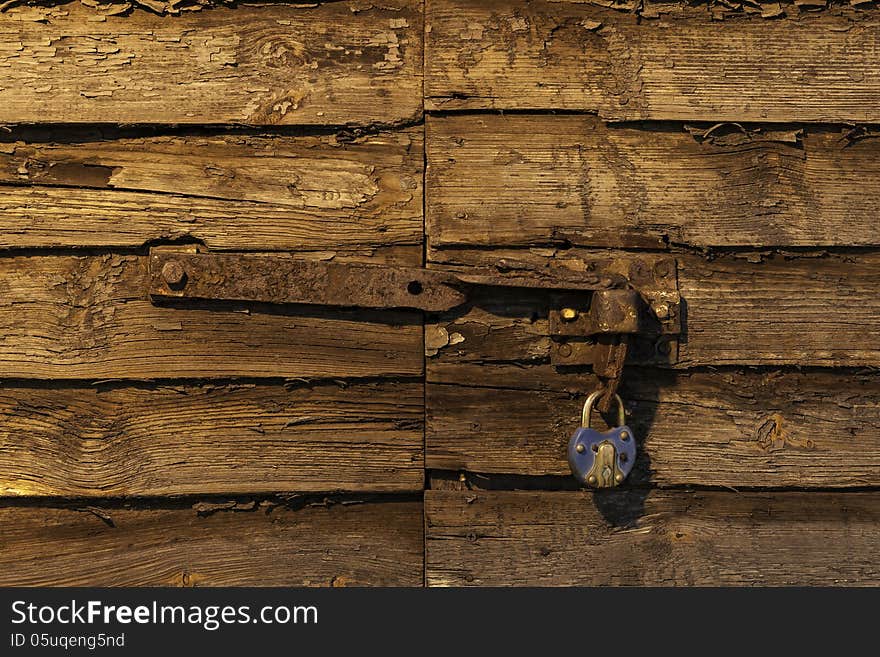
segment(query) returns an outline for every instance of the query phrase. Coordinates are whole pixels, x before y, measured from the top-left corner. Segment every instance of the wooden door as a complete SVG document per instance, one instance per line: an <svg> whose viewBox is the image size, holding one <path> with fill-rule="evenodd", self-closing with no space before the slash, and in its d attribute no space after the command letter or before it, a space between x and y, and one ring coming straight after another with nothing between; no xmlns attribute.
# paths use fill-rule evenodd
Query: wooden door
<svg viewBox="0 0 880 657"><path fill-rule="evenodd" d="M4 584L185 585L421 585L423 578L423 357L420 313L363 313L239 304L156 306L148 298L147 255L150 245L198 243L215 252L281 252L305 258L421 265L423 248L422 17L421 3L406 0L353 12L347 3L221 7L159 15L139 5L124 13L75 3L10 9L0 16L0 42L18 44L6 51L0 121L36 125L12 127L2 135L0 222L3 345L0 349L0 486Z"/></svg>
<svg viewBox="0 0 880 657"><path fill-rule="evenodd" d="M870 6L747 5L468 0L393 0L302 5L196 3L8 5L0 17L0 383L0 585L687 585L878 584L880 528L880 339L877 116L880 81L874 60L880 11ZM481 288L462 307L443 313L224 302L151 302L148 257L151 248L197 246L210 252L474 272L506 260L526 272L583 271L592 257L674 258L683 314L677 356L667 365L634 356L625 367L621 391L640 449L634 472L619 489L587 493L570 475L564 452L586 396L599 385L590 367L554 367L547 321L556 299L545 291Z"/></svg>
<svg viewBox="0 0 880 657"><path fill-rule="evenodd" d="M503 259L538 270L560 265L579 272L595 252L674 254L685 315L677 362L671 367L626 366L621 392L640 443L640 457L624 488L592 494L578 491L566 463L567 438L578 425L585 392L597 384L584 372L552 368L546 322L548 298L491 294L463 313L442 317L425 328L439 346L427 360L426 463L433 480L426 494L427 585L623 585L876 584L880 469L880 388L874 371L880 358L876 183L878 146L871 129L850 124L877 122L878 70L871 62L878 38L876 14L829 6L811 13L791 4L749 5L466 0L427 0L425 85L427 162L426 209L429 267L491 266Z"/></svg>

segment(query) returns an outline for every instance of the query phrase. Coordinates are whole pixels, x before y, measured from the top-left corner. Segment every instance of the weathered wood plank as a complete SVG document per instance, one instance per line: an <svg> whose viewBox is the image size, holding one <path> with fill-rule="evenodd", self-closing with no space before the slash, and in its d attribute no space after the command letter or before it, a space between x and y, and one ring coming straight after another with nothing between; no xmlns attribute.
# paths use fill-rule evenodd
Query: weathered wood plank
<svg viewBox="0 0 880 657"><path fill-rule="evenodd" d="M420 313L384 311L366 312L300 307L227 306L190 304L180 307L158 307L148 302L147 257L108 255L85 257L53 256L19 256L0 259L1 296L0 311L0 377L84 379L133 379L183 377L230 377L234 376L323 378L377 376L420 376L423 371L423 333Z"/></svg>
<svg viewBox="0 0 880 657"><path fill-rule="evenodd" d="M0 552L5 567L0 574L0 586L421 586L423 575L423 519L421 502L385 500L357 504L310 504L297 508L273 501L211 502L194 504L166 502L154 507L113 504L52 506L6 503L0 506L0 523L3 527Z"/></svg>
<svg viewBox="0 0 880 657"><path fill-rule="evenodd" d="M621 390L639 446L639 457L628 481L632 484L821 488L880 486L880 378L870 374L824 371L804 373L772 371L675 372L628 368ZM505 377L469 372L460 374L461 384L429 384L426 391L426 467L435 469L526 475L571 475L565 455L570 435L579 426L584 393L592 389L590 377L569 375L546 366L533 368L536 380L521 389L479 386L492 383L503 386ZM605 428L597 413L592 426Z"/></svg>
<svg viewBox="0 0 880 657"><path fill-rule="evenodd" d="M312 250L421 244L423 231L422 206L423 132L421 127L366 136L342 143L335 135L256 137L228 134L209 137L177 136L101 140L92 136L74 143L38 143L21 141L15 131L0 146L0 247L137 246L156 239L199 239L213 249Z"/></svg>
<svg viewBox="0 0 880 657"><path fill-rule="evenodd" d="M263 385L247 384L208 384L38 387L21 385L0 387L0 495L96 497L273 493L279 491L415 491L423 488L423 385L419 382L332 382L321 384Z"/></svg>
<svg viewBox="0 0 880 657"><path fill-rule="evenodd" d="M742 15L719 21L702 5L684 7L676 4L670 14L652 20L575 0L428 0L426 12L426 108L448 110L499 109L557 109L597 111L602 118L613 120L670 119L677 120L744 121L876 122L880 117L876 102L880 94L880 75L873 56L880 45L878 14L839 8L771 22L754 15Z"/></svg>
<svg viewBox="0 0 880 657"><path fill-rule="evenodd" d="M880 142L875 139L850 140L839 131L815 128L745 130L733 125L718 126L704 137L707 127L692 135L679 124L649 127L609 126L590 116L502 115L428 117L427 220L431 244L438 248L463 245L512 246L578 245L600 247L664 248L668 243L698 246L773 246L878 245L880 237L875 225L880 206L877 191L880 174Z"/></svg>
<svg viewBox="0 0 880 657"><path fill-rule="evenodd" d="M684 339L680 346L677 367L734 365L873 366L880 363L880 303L873 291L880 272L880 253L779 252L724 254L714 259L677 253L679 286L684 306ZM552 296L494 290L475 297L472 306L444 316L427 329L432 344L438 332L449 338L428 362L442 364L510 362L540 364L548 361L551 345L547 318ZM582 271L591 254L580 250L530 249L434 250L428 255L433 264L491 266L502 260L527 268L543 269L552 265Z"/></svg>
<svg viewBox="0 0 880 657"><path fill-rule="evenodd" d="M809 493L651 492L646 498L640 493L620 490L595 495L578 492L525 492L427 491L425 501L427 544L426 567L429 586L492 585L878 585L880 568L875 548L880 537L880 496L876 493Z"/></svg>
<svg viewBox="0 0 880 657"><path fill-rule="evenodd" d="M420 117L422 104L422 6L416 0L391 0L380 7L333 2L304 6L280 4L216 8L169 17L138 9L125 16L100 15L77 1L40 10L11 8L0 23L0 70L4 71L0 94L0 122L153 123L337 124L415 121Z"/></svg>

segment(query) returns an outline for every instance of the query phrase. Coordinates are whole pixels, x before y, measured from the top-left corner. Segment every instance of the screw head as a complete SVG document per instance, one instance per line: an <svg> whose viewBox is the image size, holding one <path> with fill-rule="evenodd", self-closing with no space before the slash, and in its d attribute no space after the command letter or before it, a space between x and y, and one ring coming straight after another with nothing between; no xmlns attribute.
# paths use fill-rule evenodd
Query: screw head
<svg viewBox="0 0 880 657"><path fill-rule="evenodd" d="M561 344L558 348L558 354L563 358L567 358L571 356L572 352L572 347L568 344Z"/></svg>
<svg viewBox="0 0 880 657"><path fill-rule="evenodd" d="M654 269L655 274L662 278L666 278L670 276L673 272L673 266L671 261L666 259L662 259L655 263L653 270Z"/></svg>
<svg viewBox="0 0 880 657"><path fill-rule="evenodd" d="M186 270L180 262L174 260L170 260L162 266L162 276L165 282L170 286L178 286L183 284L186 279Z"/></svg>
<svg viewBox="0 0 880 657"><path fill-rule="evenodd" d="M576 451L579 453L584 453L585 451L585 447L582 443L578 443L576 446Z"/></svg>
<svg viewBox="0 0 880 657"><path fill-rule="evenodd" d="M570 322L575 320L578 315L578 311L575 309L566 307L561 310L561 317L563 321Z"/></svg>

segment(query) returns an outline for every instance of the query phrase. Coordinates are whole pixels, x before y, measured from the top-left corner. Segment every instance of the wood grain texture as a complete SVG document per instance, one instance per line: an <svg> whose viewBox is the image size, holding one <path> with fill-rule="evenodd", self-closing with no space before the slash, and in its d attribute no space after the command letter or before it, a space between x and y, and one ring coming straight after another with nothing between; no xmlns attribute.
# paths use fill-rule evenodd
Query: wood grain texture
<svg viewBox="0 0 880 657"><path fill-rule="evenodd" d="M19 256L0 259L1 298L0 310L0 377L71 379L128 379L237 376L326 378L376 376L421 376L423 369L423 332L420 312L349 311L304 307L266 307L258 305L187 304L180 307L158 307L148 301L147 256L106 255L102 256Z"/></svg>
<svg viewBox="0 0 880 657"><path fill-rule="evenodd" d="M590 116L504 115L453 115L427 118L427 219L431 245L438 248L463 245L508 246L577 245L599 247L665 248L668 243L701 247L768 246L878 245L876 218L880 209L876 188L880 180L880 142L873 138L853 140L844 131L806 127L748 129L729 124L687 132L681 125L610 126Z"/></svg>
<svg viewBox="0 0 880 657"><path fill-rule="evenodd" d="M335 134L267 137L220 134L213 136L170 136L101 140L100 135L88 134L70 144L60 140L47 143L24 142L15 131L0 146L0 247L139 246L154 240L199 240L213 249L292 250L334 250L421 244L423 232L422 205L423 133L422 127L375 134L344 141ZM69 133L54 133L56 139L71 140Z"/></svg>
<svg viewBox="0 0 880 657"><path fill-rule="evenodd" d="M356 504L311 504L297 508L273 501L183 503L166 502L154 507L114 504L49 506L6 503L0 506L0 523L3 527L0 550L5 567L0 575L2 586L421 586L423 575L423 519L421 502L385 500Z"/></svg>
<svg viewBox="0 0 880 657"><path fill-rule="evenodd" d="M576 492L523 492L427 491L425 501L427 550L426 561L428 586L597 585L713 586L780 585L877 585L880 580L880 567L875 556L880 534L880 496L875 493L809 493L651 492L646 498L639 493L618 490L596 494Z"/></svg>
<svg viewBox="0 0 880 657"><path fill-rule="evenodd" d="M423 488L423 385L419 382L331 382L320 384L262 385L248 384L208 384L40 387L21 385L0 388L0 494L7 496L53 496L96 497L273 493L280 491L415 491Z"/></svg>
<svg viewBox="0 0 880 657"><path fill-rule="evenodd" d="M880 486L880 382L875 375L832 371L795 372L742 370L699 372L675 372L627 368L621 390L628 413L628 421L638 441L639 456L627 482L631 485L824 488ZM587 376L570 375L540 366L530 382L516 381L522 388L487 387L493 383L503 387L506 378L485 372L481 380L469 372L462 376L462 384L430 384L427 389L426 467L436 469L524 475L571 475L565 453L571 435L580 424L581 408L592 383ZM593 427L606 428L597 414L593 418Z"/></svg>
<svg viewBox="0 0 880 657"><path fill-rule="evenodd" d="M879 14L840 8L771 22L750 14L719 21L703 5L675 6L672 12L653 20L578 1L427 0L426 8L426 108L445 110L503 109L557 109L594 111L607 120L643 120L877 122L880 75L873 56L880 44Z"/></svg>
<svg viewBox="0 0 880 657"><path fill-rule="evenodd" d="M422 3L411 0L389 0L382 7L335 2L304 6L276 4L218 8L163 17L141 9L124 16L102 15L76 1L36 11L30 7L9 9L0 22L0 68L4 71L0 94L0 122L254 124L277 125L306 124L393 123L417 120L422 112Z"/></svg>
<svg viewBox="0 0 880 657"><path fill-rule="evenodd" d="M779 252L770 251L727 254L712 259L677 253L679 286L684 306L683 335L676 367L738 365L869 366L880 364L880 303L873 292L880 269L880 256L876 253ZM434 365L490 363L542 364L548 362L551 344L547 317L553 296L494 291L473 297L473 305L443 316L426 330L428 337L442 332L448 339L428 362ZM432 250L429 257L434 264L448 266L493 266L503 260L510 266L547 271L553 266L582 271L592 254L578 249L547 249Z"/></svg>

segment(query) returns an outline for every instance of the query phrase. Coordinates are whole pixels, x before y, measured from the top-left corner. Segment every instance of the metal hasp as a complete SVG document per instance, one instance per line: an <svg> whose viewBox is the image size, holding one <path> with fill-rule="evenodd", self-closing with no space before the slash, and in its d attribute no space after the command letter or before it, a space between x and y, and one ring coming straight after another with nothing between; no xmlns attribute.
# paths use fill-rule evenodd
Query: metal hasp
<svg viewBox="0 0 880 657"><path fill-rule="evenodd" d="M468 302L470 289L482 286L547 290L563 300L549 313L549 335L552 339L551 362L558 367L591 365L598 376L611 384L598 407L604 411L611 399L628 353L640 362L669 363L677 359L677 337L681 331L681 302L678 290L676 261L672 258L652 255L601 257L583 264L583 272L561 267L537 271L501 260L495 269L468 268L462 271L307 260L276 254L218 254L198 251L195 247L155 247L150 251L150 295L153 300L186 299L256 302L384 309L413 309L431 312L449 311Z"/></svg>

